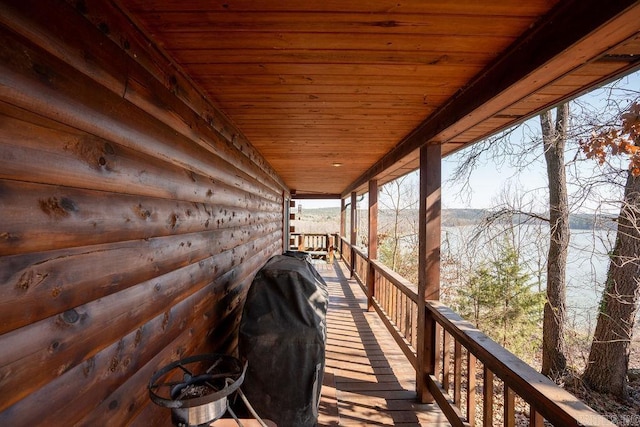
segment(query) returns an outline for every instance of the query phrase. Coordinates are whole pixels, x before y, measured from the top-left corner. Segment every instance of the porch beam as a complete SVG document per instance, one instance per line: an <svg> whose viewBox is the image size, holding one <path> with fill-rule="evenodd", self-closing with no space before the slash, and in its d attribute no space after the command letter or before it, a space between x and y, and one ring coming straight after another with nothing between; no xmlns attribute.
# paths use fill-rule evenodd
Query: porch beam
<svg viewBox="0 0 640 427"><path fill-rule="evenodd" d="M369 183L369 194L368 237L368 259L369 259L367 279L367 295L368 301L367 305L368 311L375 311L373 305L373 299L375 295L375 283L376 271L374 265L371 260L377 260L378 238L378 184L377 180L371 180Z"/></svg>
<svg viewBox="0 0 640 427"><path fill-rule="evenodd" d="M292 197L297 200L333 200L340 199L341 195L337 193L297 193L293 194L292 193Z"/></svg>
<svg viewBox="0 0 640 427"><path fill-rule="evenodd" d="M625 0L605 2L601 0L573 0L561 2L533 28L511 46L507 52L481 72L464 88L439 109L429 116L407 135L390 151L345 189L343 194L358 190L379 175L426 144L435 141L440 144L494 115L507 107L584 64L584 53L571 51L579 45L578 51L585 49L585 42L592 49L600 49L603 56L610 47L609 38L614 39L610 34L594 34L606 26L612 27L609 32L628 33L638 25L635 14L622 15L628 9L638 4L636 0ZM564 58L562 63L558 63L558 58ZM532 111L530 117L539 112Z"/></svg>
<svg viewBox="0 0 640 427"><path fill-rule="evenodd" d="M428 390L427 378L435 373L436 356L439 338L435 331L435 324L426 320L426 300L438 300L440 291L440 249L441 227L441 151L439 145L426 145L420 149L420 190L419 213L418 294L417 302L418 310L417 355L416 384L418 399L421 403L433 402L433 397Z"/></svg>

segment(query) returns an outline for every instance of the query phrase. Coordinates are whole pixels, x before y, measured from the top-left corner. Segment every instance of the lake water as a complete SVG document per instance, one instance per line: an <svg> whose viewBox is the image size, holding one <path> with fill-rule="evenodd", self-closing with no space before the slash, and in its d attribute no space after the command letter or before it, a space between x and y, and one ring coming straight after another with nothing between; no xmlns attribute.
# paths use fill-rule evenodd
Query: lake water
<svg viewBox="0 0 640 427"><path fill-rule="evenodd" d="M571 230L571 244L568 256L567 271L567 305L570 316L575 316L576 326L583 325L593 329L595 325L598 307L600 302L609 265L609 258L608 254L613 248L615 241L615 232L602 230Z"/></svg>

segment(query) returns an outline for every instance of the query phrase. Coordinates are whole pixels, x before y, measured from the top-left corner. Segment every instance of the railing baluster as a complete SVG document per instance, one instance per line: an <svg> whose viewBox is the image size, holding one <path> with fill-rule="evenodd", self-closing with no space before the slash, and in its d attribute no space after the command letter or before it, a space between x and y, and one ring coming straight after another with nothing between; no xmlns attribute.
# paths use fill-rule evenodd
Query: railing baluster
<svg viewBox="0 0 640 427"><path fill-rule="evenodd" d="M444 330L441 325L437 322L435 322L435 327L436 331L435 335L436 339L435 345L434 366L434 376L441 372L442 366L442 353L441 349L442 341L442 335Z"/></svg>
<svg viewBox="0 0 640 427"><path fill-rule="evenodd" d="M390 317L395 323L395 301L396 291L395 287L391 286L390 288L390 292L389 311Z"/></svg>
<svg viewBox="0 0 640 427"><path fill-rule="evenodd" d="M399 320L397 325L402 334L405 338L407 337L405 327L405 313L406 295L403 293L400 294L399 303Z"/></svg>
<svg viewBox="0 0 640 427"><path fill-rule="evenodd" d="M454 404L460 408L461 396L461 380L462 374L461 369L462 365L461 363L462 359L461 344L456 339L454 342Z"/></svg>
<svg viewBox="0 0 640 427"><path fill-rule="evenodd" d="M387 281L385 280L384 280L381 285L381 292L379 298L379 303L382 309L385 310L384 302L387 291L389 285Z"/></svg>
<svg viewBox="0 0 640 427"><path fill-rule="evenodd" d="M413 301L408 298L406 299L405 312L405 333L407 337L409 343L412 345L412 331L411 312Z"/></svg>
<svg viewBox="0 0 640 427"><path fill-rule="evenodd" d="M544 425L544 420L542 416L538 413L537 412L533 406L530 406L530 427L543 427Z"/></svg>
<svg viewBox="0 0 640 427"><path fill-rule="evenodd" d="M450 381L450 358L451 352L450 348L451 342L451 335L444 330L443 337L443 364L442 385L443 389L447 392L449 391Z"/></svg>
<svg viewBox="0 0 640 427"><path fill-rule="evenodd" d="M362 263L361 263L363 271L363 282L366 288L366 282L367 284L369 274L370 272L369 267L369 263L367 258L362 258Z"/></svg>
<svg viewBox="0 0 640 427"><path fill-rule="evenodd" d="M390 285L390 283L389 282L385 280L384 283L383 289L383 294L381 300L381 305L386 312L385 300L386 302L386 297L389 291Z"/></svg>
<svg viewBox="0 0 640 427"><path fill-rule="evenodd" d="M410 305L412 302L409 298L409 297L405 295L404 300L403 314L404 318L404 334L410 344L411 342L411 338L410 340L411 335L410 318Z"/></svg>
<svg viewBox="0 0 640 427"><path fill-rule="evenodd" d="M415 352L416 346L414 342L414 336L413 329L414 325L413 318L414 305L413 301L408 301L407 310L407 322L408 328L407 333L409 337L409 341L411 345Z"/></svg>
<svg viewBox="0 0 640 427"><path fill-rule="evenodd" d="M392 318L393 314L393 308L392 301L395 288L394 287L391 283L388 284L387 303L387 310L391 318Z"/></svg>
<svg viewBox="0 0 640 427"><path fill-rule="evenodd" d="M468 379L467 392L467 420L471 427L475 425L476 406L475 402L476 398L476 357L472 353L468 352L467 363L467 375Z"/></svg>
<svg viewBox="0 0 640 427"><path fill-rule="evenodd" d="M515 393L504 382L504 427L515 427Z"/></svg>
<svg viewBox="0 0 640 427"><path fill-rule="evenodd" d="M394 324L398 325L397 324L397 319L398 313L397 307L398 291L396 287L392 286L391 287L392 292L391 299L391 308L390 308L393 313Z"/></svg>
<svg viewBox="0 0 640 427"><path fill-rule="evenodd" d="M385 312L388 313L388 297L390 290L391 285L387 282L385 285L385 292L384 297L382 302L382 306Z"/></svg>
<svg viewBox="0 0 640 427"><path fill-rule="evenodd" d="M394 286L390 283L389 282L388 289L387 299L386 301L387 311L389 314L390 318L393 318L393 304L392 304L394 292L395 290Z"/></svg>
<svg viewBox="0 0 640 427"><path fill-rule="evenodd" d="M492 427L493 415L493 400L494 396L493 377L493 372L491 371L484 364L483 369L483 427Z"/></svg>
<svg viewBox="0 0 640 427"><path fill-rule="evenodd" d="M384 298L382 302L382 306L385 313L389 314L389 310L388 303L389 294L391 291L391 287L390 283L386 282L385 285L385 291Z"/></svg>
<svg viewBox="0 0 640 427"><path fill-rule="evenodd" d="M390 303L391 295L392 291L391 286L388 286L387 291L387 293L385 297L385 311L386 311L388 315L390 311Z"/></svg>
<svg viewBox="0 0 640 427"><path fill-rule="evenodd" d="M368 267L368 263L366 258L361 258L361 262L360 262L362 273L362 280L365 287L366 289L366 284L368 280L369 271Z"/></svg>
<svg viewBox="0 0 640 427"><path fill-rule="evenodd" d="M394 286L393 289L393 324L396 325L399 323L400 317L400 290Z"/></svg>
<svg viewBox="0 0 640 427"><path fill-rule="evenodd" d="M417 350L417 304L412 304L412 331L413 341L413 345Z"/></svg>
<svg viewBox="0 0 640 427"><path fill-rule="evenodd" d="M390 289L389 313L391 319L394 319L395 315L395 299L396 291L395 287L391 286Z"/></svg>

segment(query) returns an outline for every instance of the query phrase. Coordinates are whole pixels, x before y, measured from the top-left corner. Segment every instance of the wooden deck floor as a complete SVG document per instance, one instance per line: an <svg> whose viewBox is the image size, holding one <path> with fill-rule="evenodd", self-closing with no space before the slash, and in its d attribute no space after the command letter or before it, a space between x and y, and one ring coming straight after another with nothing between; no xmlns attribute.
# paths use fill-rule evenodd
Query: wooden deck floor
<svg viewBox="0 0 640 427"><path fill-rule="evenodd" d="M330 294L330 302L327 317L328 335L326 353L326 364L318 426L350 425L440 426L450 426L436 404L418 404L415 400L415 372L375 312L367 312L365 295L355 280L347 280L348 272L342 263L336 262L332 265L319 263L316 267L327 283Z"/></svg>

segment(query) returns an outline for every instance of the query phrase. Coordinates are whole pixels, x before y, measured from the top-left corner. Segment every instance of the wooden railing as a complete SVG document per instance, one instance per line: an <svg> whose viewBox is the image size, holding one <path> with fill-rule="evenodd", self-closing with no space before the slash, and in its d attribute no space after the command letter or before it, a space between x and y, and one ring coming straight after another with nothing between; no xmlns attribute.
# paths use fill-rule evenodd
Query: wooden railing
<svg viewBox="0 0 640 427"><path fill-rule="evenodd" d="M336 246L337 239L337 235L325 233L290 233L290 250L295 250L304 251L310 254L314 257L325 257L332 253Z"/></svg>
<svg viewBox="0 0 640 427"><path fill-rule="evenodd" d="M354 263L354 275L359 279L358 281L361 285L367 283L368 265L368 260L367 255L363 253L360 249L354 247L354 256L355 254Z"/></svg>
<svg viewBox="0 0 640 427"><path fill-rule="evenodd" d="M368 275L373 274L373 285L372 306L381 318L417 373L424 376L429 392L453 426L473 426L480 423L484 426L492 426L495 418L502 418L504 426L515 426L517 412L528 413L529 426L542 427L545 419L556 426L615 426L612 423L491 339L439 301L426 301L424 328L428 366L419 367L417 360L418 311L418 299L417 286L409 282L376 260L369 260L365 253L349 244L344 238L340 238L341 257L353 271L353 276L368 295ZM496 394L501 391L502 405L497 405L494 401ZM496 407L502 407L502 415L497 414Z"/></svg>
<svg viewBox="0 0 640 427"><path fill-rule="evenodd" d="M342 258L346 263L349 266L351 266L351 261L352 257L351 250L352 248L350 244L342 237L340 237L339 239L340 245L339 243L339 248L340 254Z"/></svg>

